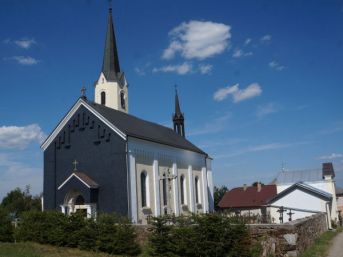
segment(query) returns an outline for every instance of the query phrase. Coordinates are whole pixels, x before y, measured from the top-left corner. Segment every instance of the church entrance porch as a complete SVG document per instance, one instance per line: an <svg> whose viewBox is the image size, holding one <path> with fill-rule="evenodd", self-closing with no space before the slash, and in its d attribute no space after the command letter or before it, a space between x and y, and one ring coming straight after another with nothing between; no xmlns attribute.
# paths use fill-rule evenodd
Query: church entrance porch
<svg viewBox="0 0 343 257"><path fill-rule="evenodd" d="M98 184L86 175L84 172L74 171L58 188L57 199L59 203L62 213L69 215L73 213L83 213L84 217L91 218L96 218L98 197Z"/></svg>

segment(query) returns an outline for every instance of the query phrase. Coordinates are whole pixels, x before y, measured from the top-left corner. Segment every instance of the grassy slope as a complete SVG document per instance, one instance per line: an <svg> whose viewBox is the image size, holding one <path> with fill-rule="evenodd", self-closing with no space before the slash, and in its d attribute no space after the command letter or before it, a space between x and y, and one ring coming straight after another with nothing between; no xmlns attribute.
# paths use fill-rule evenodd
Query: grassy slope
<svg viewBox="0 0 343 257"><path fill-rule="evenodd" d="M330 245L333 239L338 233L342 232L342 230L341 228L335 231L328 231L324 233L323 234L320 238L316 240L314 244L303 253L300 257L323 257L327 255Z"/></svg>
<svg viewBox="0 0 343 257"><path fill-rule="evenodd" d="M114 257L114 255L109 255L109 254L89 252L71 248L55 247L54 246L42 245L35 243L19 243L15 244L11 243L0 243L0 257Z"/></svg>

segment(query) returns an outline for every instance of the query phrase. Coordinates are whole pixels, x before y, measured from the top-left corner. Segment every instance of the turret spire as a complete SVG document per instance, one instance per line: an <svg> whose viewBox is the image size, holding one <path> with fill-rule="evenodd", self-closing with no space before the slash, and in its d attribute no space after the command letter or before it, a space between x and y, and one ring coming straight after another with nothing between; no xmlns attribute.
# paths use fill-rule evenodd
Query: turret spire
<svg viewBox="0 0 343 257"><path fill-rule="evenodd" d="M118 73L120 73L120 68L118 55L114 30L112 15L112 9L110 6L109 10L108 21L106 38L104 54L102 69L102 71L108 81L117 81L118 79Z"/></svg>
<svg viewBox="0 0 343 257"><path fill-rule="evenodd" d="M179 102L178 93L176 87L175 88L175 112L173 116L174 131L183 137L185 137L184 120L184 116L181 110Z"/></svg>

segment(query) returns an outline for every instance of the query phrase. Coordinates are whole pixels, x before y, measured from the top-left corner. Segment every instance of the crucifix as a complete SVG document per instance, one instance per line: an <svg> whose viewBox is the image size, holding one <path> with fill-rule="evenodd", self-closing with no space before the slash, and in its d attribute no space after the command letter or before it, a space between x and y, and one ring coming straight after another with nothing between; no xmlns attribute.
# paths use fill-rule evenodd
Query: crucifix
<svg viewBox="0 0 343 257"><path fill-rule="evenodd" d="M286 211L282 205L277 211L277 213L278 211L280 215L279 220L282 225L283 222L283 213L287 211L287 209Z"/></svg>
<svg viewBox="0 0 343 257"><path fill-rule="evenodd" d="M72 163L74 166L74 171L77 171L77 165L80 163L75 159Z"/></svg>
<svg viewBox="0 0 343 257"><path fill-rule="evenodd" d="M84 97L86 96L86 90L85 86L82 86L81 91L81 96Z"/></svg>
<svg viewBox="0 0 343 257"><path fill-rule="evenodd" d="M172 197L172 180L176 179L178 177L175 175L171 174L170 169L168 168L166 173L163 174L163 178L161 178L161 180L166 181L166 185L168 189L167 200L167 213L171 214L173 212L172 209L171 201Z"/></svg>
<svg viewBox="0 0 343 257"><path fill-rule="evenodd" d="M289 219L287 220L292 221L292 215L296 213L292 212L291 208L287 214L289 217Z"/></svg>

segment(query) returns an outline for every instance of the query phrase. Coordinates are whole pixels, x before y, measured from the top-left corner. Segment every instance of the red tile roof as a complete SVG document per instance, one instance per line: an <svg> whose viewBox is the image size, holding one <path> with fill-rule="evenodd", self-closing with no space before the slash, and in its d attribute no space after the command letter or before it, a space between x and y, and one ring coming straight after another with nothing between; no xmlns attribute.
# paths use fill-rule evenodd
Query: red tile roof
<svg viewBox="0 0 343 257"><path fill-rule="evenodd" d="M253 207L258 207L267 204L268 200L272 198L277 195L276 185L262 185L259 193L256 186L252 186L248 187L244 191L244 187L235 188L225 193L225 194L221 200L218 205L221 208L230 208Z"/></svg>

